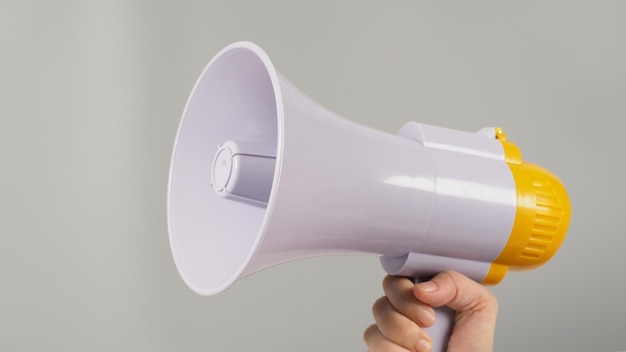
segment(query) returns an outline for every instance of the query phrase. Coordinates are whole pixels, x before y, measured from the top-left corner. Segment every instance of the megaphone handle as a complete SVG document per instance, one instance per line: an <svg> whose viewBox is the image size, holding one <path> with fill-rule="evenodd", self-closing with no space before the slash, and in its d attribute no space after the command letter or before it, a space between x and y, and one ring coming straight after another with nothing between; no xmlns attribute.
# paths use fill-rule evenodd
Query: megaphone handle
<svg viewBox="0 0 626 352"><path fill-rule="evenodd" d="M443 306L434 308L435 316L435 321L433 325L423 329L428 333L431 338L432 344L432 352L445 352L447 349L449 339L454 324L455 312L451 309L445 306ZM413 279L416 284L421 281L417 279Z"/></svg>
<svg viewBox="0 0 626 352"><path fill-rule="evenodd" d="M429 335L432 341L432 352L446 352L447 347L454 321L455 312L446 306L434 308L435 314L435 321L433 325L424 329Z"/></svg>

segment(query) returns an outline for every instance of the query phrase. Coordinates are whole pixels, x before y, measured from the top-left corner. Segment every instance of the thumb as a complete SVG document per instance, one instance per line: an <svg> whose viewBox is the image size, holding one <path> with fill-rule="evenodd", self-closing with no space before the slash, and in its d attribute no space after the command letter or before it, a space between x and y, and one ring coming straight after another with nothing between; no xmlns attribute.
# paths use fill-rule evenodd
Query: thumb
<svg viewBox="0 0 626 352"><path fill-rule="evenodd" d="M490 291L480 284L457 272L451 271L445 271L438 274L429 281L421 282L414 286L414 295L419 300L434 307L447 306L458 313L469 311L483 310L497 305L496 299Z"/></svg>

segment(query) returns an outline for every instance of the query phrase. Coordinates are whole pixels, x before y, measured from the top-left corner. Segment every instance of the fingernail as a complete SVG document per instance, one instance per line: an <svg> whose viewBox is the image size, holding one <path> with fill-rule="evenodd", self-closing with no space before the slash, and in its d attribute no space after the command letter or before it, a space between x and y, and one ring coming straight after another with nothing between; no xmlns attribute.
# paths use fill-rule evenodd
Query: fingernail
<svg viewBox="0 0 626 352"><path fill-rule="evenodd" d="M430 326L434 323L435 319L435 317L434 313L431 309L425 308L423 308L419 310L418 321L426 326Z"/></svg>
<svg viewBox="0 0 626 352"><path fill-rule="evenodd" d="M416 347L417 351L420 352L427 352L431 351L431 342L425 339L421 339L418 343Z"/></svg>
<svg viewBox="0 0 626 352"><path fill-rule="evenodd" d="M425 292L432 292L436 290L437 288L437 287L434 283L430 281L425 281L427 282L424 282L417 284L417 287L421 290Z"/></svg>

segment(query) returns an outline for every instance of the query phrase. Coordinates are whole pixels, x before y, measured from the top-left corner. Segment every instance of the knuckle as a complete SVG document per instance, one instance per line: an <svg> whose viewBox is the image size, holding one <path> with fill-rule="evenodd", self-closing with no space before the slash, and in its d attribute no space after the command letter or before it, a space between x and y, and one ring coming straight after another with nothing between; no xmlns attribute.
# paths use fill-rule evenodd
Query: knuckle
<svg viewBox="0 0 626 352"><path fill-rule="evenodd" d="M455 293L452 300L462 305L461 309L479 309L481 310L486 309L492 311L497 312L498 304L496 296L486 287L456 271L445 271L441 273L442 280L450 280L449 282L453 285Z"/></svg>
<svg viewBox="0 0 626 352"><path fill-rule="evenodd" d="M366 328L363 334L363 340L367 343L371 341L372 341L373 338L377 329L377 326L373 324Z"/></svg>
<svg viewBox="0 0 626 352"><path fill-rule="evenodd" d="M383 315L390 305L388 297L384 296L382 296L376 300L372 307L372 311L375 316L379 316Z"/></svg>
<svg viewBox="0 0 626 352"><path fill-rule="evenodd" d="M396 277L389 275L386 275L383 280L382 285L384 292L388 292L396 285L394 285Z"/></svg>
<svg viewBox="0 0 626 352"><path fill-rule="evenodd" d="M398 337L408 337L413 335L417 333L416 329L419 329L416 324L406 323L402 324L398 324L395 328L395 331Z"/></svg>
<svg viewBox="0 0 626 352"><path fill-rule="evenodd" d="M498 302L496 296L489 290L485 288L485 293L484 298L486 305L492 309L496 312L497 312L498 308Z"/></svg>

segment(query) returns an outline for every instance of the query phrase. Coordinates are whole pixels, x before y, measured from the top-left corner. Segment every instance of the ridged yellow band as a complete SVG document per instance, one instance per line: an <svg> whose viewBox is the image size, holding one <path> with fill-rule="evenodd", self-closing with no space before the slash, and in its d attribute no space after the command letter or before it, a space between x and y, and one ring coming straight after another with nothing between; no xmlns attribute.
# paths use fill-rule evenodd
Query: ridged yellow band
<svg viewBox="0 0 626 352"><path fill-rule="evenodd" d="M515 182L517 195L517 205L515 218L511 233L507 242L502 251L492 264L488 273L483 281L484 284L496 284L501 281L506 274L508 267L515 270L535 267L541 265L551 258L556 252L565 238L571 213L571 206L565 188L555 175L538 166L522 161L521 154L516 145L507 141L504 132L500 129L496 129L496 136L502 143L505 154L505 159L512 173Z"/></svg>

